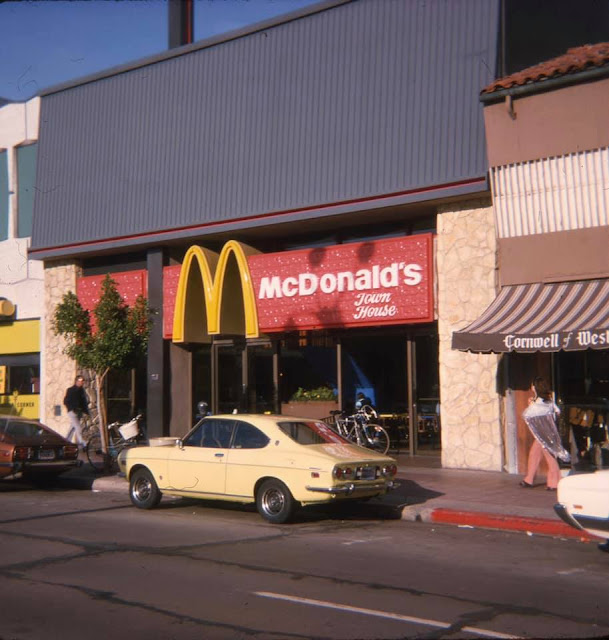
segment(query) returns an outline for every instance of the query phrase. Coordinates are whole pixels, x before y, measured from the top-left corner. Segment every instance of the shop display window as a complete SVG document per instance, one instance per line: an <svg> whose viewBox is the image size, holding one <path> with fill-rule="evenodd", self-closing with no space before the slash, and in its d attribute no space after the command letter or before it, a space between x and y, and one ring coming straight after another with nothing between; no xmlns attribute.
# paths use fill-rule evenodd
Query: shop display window
<svg viewBox="0 0 609 640"><path fill-rule="evenodd" d="M5 394L9 395L16 392L20 395L40 394L40 369L39 365L1 365L3 374L0 378L0 394Z"/></svg>

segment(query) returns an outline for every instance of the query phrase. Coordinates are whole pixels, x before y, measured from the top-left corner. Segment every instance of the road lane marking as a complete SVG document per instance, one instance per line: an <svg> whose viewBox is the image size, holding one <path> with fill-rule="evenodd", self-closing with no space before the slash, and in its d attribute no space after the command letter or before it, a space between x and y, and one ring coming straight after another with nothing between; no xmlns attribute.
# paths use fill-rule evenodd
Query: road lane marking
<svg viewBox="0 0 609 640"><path fill-rule="evenodd" d="M440 621L416 617L376 610L357 607L341 604L269 592L253 592L258 596L273 599L283 600L301 604L326 608L395 620L447 629L451 628L452 624ZM479 628L467 626L459 630L491 638L506 639L512 639L521 638L521 636L516 636Z"/></svg>

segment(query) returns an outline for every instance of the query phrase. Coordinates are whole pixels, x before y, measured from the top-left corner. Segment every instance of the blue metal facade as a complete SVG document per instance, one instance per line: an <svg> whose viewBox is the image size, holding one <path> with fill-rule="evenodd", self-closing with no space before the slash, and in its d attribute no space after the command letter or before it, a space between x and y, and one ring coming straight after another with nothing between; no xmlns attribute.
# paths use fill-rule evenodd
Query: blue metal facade
<svg viewBox="0 0 609 640"><path fill-rule="evenodd" d="M36 196L32 240L33 257L59 257L110 240L109 247L143 244L192 233L204 235L220 225L236 230L250 225L305 218L333 204L348 210L355 202L389 196L406 198L431 187L441 187L446 195L456 195L467 181L485 179L487 166L480 90L495 78L500 0L356 0L311 8L295 18L280 20L220 39L206 41L50 91L42 96Z"/></svg>

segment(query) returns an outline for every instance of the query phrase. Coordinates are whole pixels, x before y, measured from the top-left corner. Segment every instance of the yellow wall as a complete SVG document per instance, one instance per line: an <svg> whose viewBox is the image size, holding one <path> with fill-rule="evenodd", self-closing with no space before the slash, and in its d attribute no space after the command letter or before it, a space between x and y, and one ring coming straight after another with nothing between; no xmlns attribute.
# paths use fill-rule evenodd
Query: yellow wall
<svg viewBox="0 0 609 640"><path fill-rule="evenodd" d="M0 355L8 355L26 353L36 353L40 351L40 320L25 320L0 325ZM12 414L28 418L39 419L39 395L24 394L16 396L5 394L0 396L0 414Z"/></svg>
<svg viewBox="0 0 609 640"><path fill-rule="evenodd" d="M11 395L0 395L0 414L11 414L26 418L39 419L39 395L22 394L17 396Z"/></svg>
<svg viewBox="0 0 609 640"><path fill-rule="evenodd" d="M36 353L40 351L40 320L25 320L6 324L0 324L0 354Z"/></svg>

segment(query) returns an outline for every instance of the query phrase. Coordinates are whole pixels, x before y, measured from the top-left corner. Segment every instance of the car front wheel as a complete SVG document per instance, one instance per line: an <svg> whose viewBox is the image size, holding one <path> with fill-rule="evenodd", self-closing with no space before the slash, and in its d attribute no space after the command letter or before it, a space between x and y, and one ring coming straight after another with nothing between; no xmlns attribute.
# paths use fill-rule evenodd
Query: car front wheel
<svg viewBox="0 0 609 640"><path fill-rule="evenodd" d="M257 492L256 497L257 510L262 517L269 522L275 524L282 524L288 521L292 517L296 507L296 503L291 493L285 484L278 480L274 479L270 479L263 482Z"/></svg>
<svg viewBox="0 0 609 640"><path fill-rule="evenodd" d="M150 471L142 468L135 471L132 475L130 481L130 498L132 503L137 507L143 509L151 509L158 505L161 499L162 495Z"/></svg>

